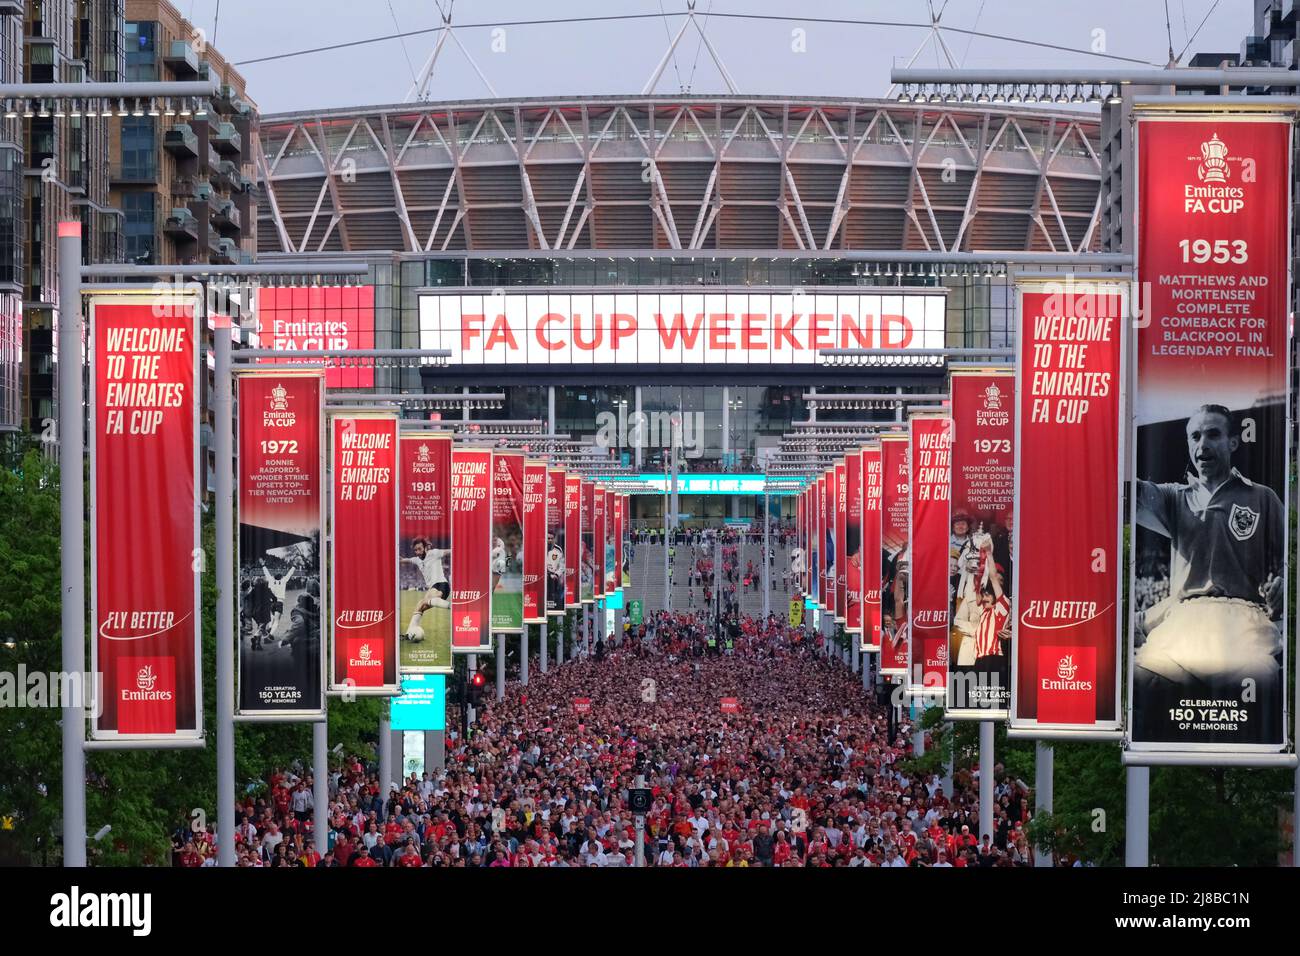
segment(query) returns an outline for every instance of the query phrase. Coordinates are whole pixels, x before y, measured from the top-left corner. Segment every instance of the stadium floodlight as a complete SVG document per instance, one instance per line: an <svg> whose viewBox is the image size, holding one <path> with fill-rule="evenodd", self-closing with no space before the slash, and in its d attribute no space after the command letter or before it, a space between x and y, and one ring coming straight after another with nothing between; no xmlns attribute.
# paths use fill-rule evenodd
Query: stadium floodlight
<svg viewBox="0 0 1300 956"><path fill-rule="evenodd" d="M1007 98L1007 102L1011 104L1018 104L1022 102L1022 98L1017 84L1012 84L1010 92Z"/></svg>
<svg viewBox="0 0 1300 956"><path fill-rule="evenodd" d="M995 104L1002 104L1006 102L1006 97L1002 90L1002 86L998 84L992 97L992 102Z"/></svg>
<svg viewBox="0 0 1300 956"><path fill-rule="evenodd" d="M990 98L985 88L981 87L974 101L979 104L989 104Z"/></svg>
<svg viewBox="0 0 1300 956"><path fill-rule="evenodd" d="M1112 86L1106 99L1106 103L1109 105L1117 105L1123 101L1117 86Z"/></svg>
<svg viewBox="0 0 1300 956"><path fill-rule="evenodd" d="M1039 100L1039 96L1037 87L1033 85L1029 85L1024 96L1024 102L1027 104L1036 104Z"/></svg>
<svg viewBox="0 0 1300 956"><path fill-rule="evenodd" d="M898 102L903 103L911 103L912 97L910 90L910 84L904 84L897 97Z"/></svg>

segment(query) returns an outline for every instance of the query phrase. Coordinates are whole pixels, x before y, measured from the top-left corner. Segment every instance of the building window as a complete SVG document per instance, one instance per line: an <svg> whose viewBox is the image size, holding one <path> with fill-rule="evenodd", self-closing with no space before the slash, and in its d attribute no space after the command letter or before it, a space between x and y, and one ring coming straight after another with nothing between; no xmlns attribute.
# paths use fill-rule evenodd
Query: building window
<svg viewBox="0 0 1300 956"><path fill-rule="evenodd" d="M125 24L126 42L126 78L127 82L140 81L158 81L156 42L157 23L147 21L139 22L130 21Z"/></svg>
<svg viewBox="0 0 1300 956"><path fill-rule="evenodd" d="M122 195L122 203L124 218L124 244L125 258L127 262L139 264L152 264L156 262L155 256L157 239L155 228L155 194L151 192L129 192Z"/></svg>
<svg viewBox="0 0 1300 956"><path fill-rule="evenodd" d="M150 180L156 175L157 155L154 119L150 117L122 117L121 122L121 139L122 177L127 180Z"/></svg>

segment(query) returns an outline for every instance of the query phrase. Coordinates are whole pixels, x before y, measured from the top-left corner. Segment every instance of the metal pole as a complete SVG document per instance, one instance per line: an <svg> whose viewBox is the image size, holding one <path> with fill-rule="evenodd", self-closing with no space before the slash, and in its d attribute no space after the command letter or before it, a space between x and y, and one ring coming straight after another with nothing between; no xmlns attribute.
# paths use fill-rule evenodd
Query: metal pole
<svg viewBox="0 0 1300 956"><path fill-rule="evenodd" d="M993 816L995 744L994 725L992 721L980 721L979 726L979 764L980 768L979 791L979 823L981 841L984 835L993 836Z"/></svg>
<svg viewBox="0 0 1300 956"><path fill-rule="evenodd" d="M523 686L527 686L529 682L529 625L524 623L521 635L520 650L520 681Z"/></svg>
<svg viewBox="0 0 1300 956"><path fill-rule="evenodd" d="M393 781L392 766L392 737L388 699L382 699L380 706L379 731L379 760L380 794L381 800L386 804L390 791L390 786ZM381 820L385 815L385 811L381 806L380 815Z"/></svg>
<svg viewBox="0 0 1300 956"><path fill-rule="evenodd" d="M495 677L496 693L496 701L504 701L505 691L506 651L506 635L499 633L496 637L496 673Z"/></svg>
<svg viewBox="0 0 1300 956"><path fill-rule="evenodd" d="M469 654L467 657L467 686L472 685L473 677L477 670L477 654ZM476 719L476 708L472 706L468 706L466 716L467 725L466 730L466 734L468 737L468 728L473 725Z"/></svg>
<svg viewBox="0 0 1300 956"><path fill-rule="evenodd" d="M763 570L762 579L763 595L762 612L765 621L770 614L771 566L769 559L770 547L770 497L766 485L767 478L766 473L767 465L765 461L764 468L764 476L765 488L764 492L763 541L762 566Z"/></svg>
<svg viewBox="0 0 1300 956"><path fill-rule="evenodd" d="M645 867L644 845L645 819L645 814L637 812L634 816L635 841L634 856L634 867L639 868ZM634 781L634 788L646 788L645 774L637 774Z"/></svg>
<svg viewBox="0 0 1300 956"><path fill-rule="evenodd" d="M665 490L663 504L664 530L663 551L664 565L664 609L670 611L672 605L671 596L669 550L669 540L670 526L669 521L670 499L670 488L669 465L665 462Z"/></svg>
<svg viewBox="0 0 1300 956"><path fill-rule="evenodd" d="M1050 814L1053 810L1054 792L1054 750L1052 744L1046 741L1038 740L1035 747L1036 757L1035 784L1035 815L1045 812ZM1034 866L1052 866L1052 858L1050 853L1036 846L1034 850Z"/></svg>
<svg viewBox="0 0 1300 956"><path fill-rule="evenodd" d="M1129 765L1126 769L1126 814L1125 867L1147 867L1149 863L1149 795L1150 767Z"/></svg>
<svg viewBox="0 0 1300 956"><path fill-rule="evenodd" d="M872 673L872 659L870 654L863 652L862 657L861 675L862 677L862 686L864 690L870 690L873 684Z"/></svg>
<svg viewBox="0 0 1300 956"><path fill-rule="evenodd" d="M557 666L564 664L565 640L565 635L566 627L572 620L569 609L566 609L564 619L560 626L556 632L556 662Z"/></svg>
<svg viewBox="0 0 1300 956"><path fill-rule="evenodd" d="M323 857L327 850L329 792L328 787L328 724L324 721L312 723L313 757L314 841L316 852Z"/></svg>
<svg viewBox="0 0 1300 956"><path fill-rule="evenodd" d="M729 387L724 385L722 389L722 471L730 471L730 412Z"/></svg>
<svg viewBox="0 0 1300 956"><path fill-rule="evenodd" d="M642 412L642 387L638 385L634 389L636 441L634 443L635 466L639 469L643 466L643 447L646 441L644 422Z"/></svg>
<svg viewBox="0 0 1300 956"><path fill-rule="evenodd" d="M548 623L545 618L539 625L539 660L541 673L545 675L548 671Z"/></svg>
<svg viewBox="0 0 1300 956"><path fill-rule="evenodd" d="M217 800L218 866L235 867L236 857L233 837L235 825L234 671L234 642L235 638L233 586L234 579L233 484L233 382L231 372L231 341L230 318L214 315L214 363L215 393L213 398L216 501L215 509L216 614L215 618L216 696Z"/></svg>
<svg viewBox="0 0 1300 956"><path fill-rule="evenodd" d="M849 638L851 657L851 667L854 674L858 674L861 666L861 659L860 642L854 634L849 634Z"/></svg>
<svg viewBox="0 0 1300 956"><path fill-rule="evenodd" d="M60 478L61 612L61 664L64 674L92 680L85 667L85 591L84 546L85 516L83 477L84 446L83 389L83 322L81 308L81 229L79 221L58 223L57 260L59 302L58 425ZM86 867L87 848L85 791L85 687L62 702L63 859L65 867ZM223 842L232 842L233 827L221 835Z"/></svg>

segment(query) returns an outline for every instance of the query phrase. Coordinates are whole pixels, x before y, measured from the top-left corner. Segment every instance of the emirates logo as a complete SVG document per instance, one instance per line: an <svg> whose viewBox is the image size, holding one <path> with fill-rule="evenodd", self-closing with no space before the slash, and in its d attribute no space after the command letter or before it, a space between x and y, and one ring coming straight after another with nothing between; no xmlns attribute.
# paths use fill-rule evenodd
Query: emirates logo
<svg viewBox="0 0 1300 956"><path fill-rule="evenodd" d="M1212 135L1211 139L1201 144L1201 161L1198 166L1197 173L1200 180L1207 183L1225 183L1231 174L1228 165L1228 146L1217 136L1217 132Z"/></svg>
<svg viewBox="0 0 1300 956"><path fill-rule="evenodd" d="M369 662L371 659L372 653L370 645L367 643L361 645L358 651L358 657L361 662Z"/></svg>
<svg viewBox="0 0 1300 956"><path fill-rule="evenodd" d="M461 628L468 630L473 628L473 623L472 619L469 615L465 615L462 620L461 624Z"/></svg>
<svg viewBox="0 0 1300 956"><path fill-rule="evenodd" d="M157 681L157 675L154 671L152 665L146 665L137 672L135 684L138 690L148 692L153 690Z"/></svg>
<svg viewBox="0 0 1300 956"><path fill-rule="evenodd" d="M1079 667L1074 662L1072 655L1067 654L1062 657L1058 663L1057 668L1057 676L1060 680L1067 681L1073 681Z"/></svg>
<svg viewBox="0 0 1300 956"><path fill-rule="evenodd" d="M935 659L938 664L946 664L948 660L949 648L946 640L937 646L935 654Z"/></svg>

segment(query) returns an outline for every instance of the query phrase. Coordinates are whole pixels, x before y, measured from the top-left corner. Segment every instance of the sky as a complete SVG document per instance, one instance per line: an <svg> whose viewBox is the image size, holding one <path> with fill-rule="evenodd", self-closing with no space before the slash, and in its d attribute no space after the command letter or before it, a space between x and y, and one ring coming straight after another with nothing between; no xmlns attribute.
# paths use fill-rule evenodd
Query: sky
<svg viewBox="0 0 1300 956"><path fill-rule="evenodd" d="M640 93L668 48L670 36L684 25L687 0L266 0L172 0L231 62L280 57L239 67L262 114L403 102L438 39L436 32L292 57L280 55L305 49L438 27L449 4L456 35L492 87L491 91L450 38L438 58L426 98L435 101L509 97ZM928 27L930 2L919 0L695 0L697 16L740 94L866 97L886 95L892 65L947 66ZM1105 66L1123 61L997 39L1012 37L1162 65L1168 60L1169 32L1177 55L1201 26L1182 62L1198 51L1234 52L1252 28L1252 0L1049 0L932 0L942 26L997 35L985 38L946 30L942 35L954 62L963 67L1018 67ZM723 94L727 86L694 28L689 28L654 89L657 93ZM618 14L642 15L640 19L519 25L507 21L604 17ZM917 27L816 22L818 18L906 22ZM767 17L761 20L721 16L741 13Z"/></svg>

